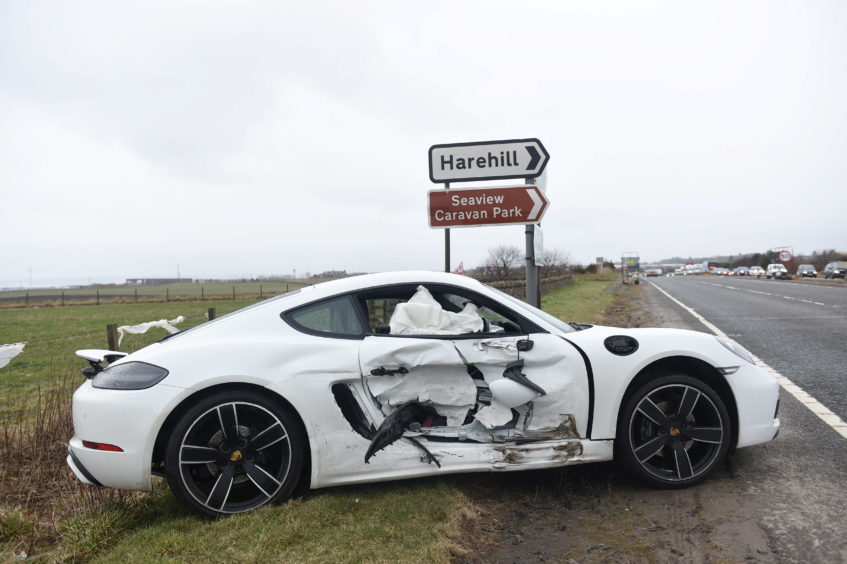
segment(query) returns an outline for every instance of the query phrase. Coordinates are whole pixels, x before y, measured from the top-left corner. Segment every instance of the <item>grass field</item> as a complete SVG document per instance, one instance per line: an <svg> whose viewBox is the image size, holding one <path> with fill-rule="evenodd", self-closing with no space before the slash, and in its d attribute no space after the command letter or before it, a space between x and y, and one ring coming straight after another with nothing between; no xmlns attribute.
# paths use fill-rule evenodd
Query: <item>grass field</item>
<svg viewBox="0 0 847 564"><path fill-rule="evenodd" d="M233 281L180 283L156 285L133 285L129 284L90 286L62 289L43 289L0 291L0 305L20 307L28 301L29 305L51 305L72 304L82 302L95 302L98 298L103 302L110 302L118 300L127 302L178 301L201 299L248 299L265 298L318 282L321 280L298 279L298 280Z"/></svg>
<svg viewBox="0 0 847 564"><path fill-rule="evenodd" d="M184 513L160 480L152 493L126 493L88 487L78 483L64 464L65 444L70 435L69 394L83 378L78 372L85 364L72 354L78 348L105 348L107 323L128 324L186 316L182 329L204 322L207 308L216 306L219 316L254 302L226 300L218 301L51 307L0 310L0 343L30 341L23 353L0 371L0 389L2 393L0 445L0 560L12 559L13 554L26 552L33 561L134 561L165 560L181 562L201 560L407 562L448 560L461 554L460 533L475 513L458 481L449 478L405 481L328 489L310 493L290 503L223 520L207 522ZM575 283L544 296L543 308L567 321L598 322L617 294L608 290L617 278L575 277ZM120 349L132 352L166 335L165 330L153 329L145 335L128 335Z"/></svg>

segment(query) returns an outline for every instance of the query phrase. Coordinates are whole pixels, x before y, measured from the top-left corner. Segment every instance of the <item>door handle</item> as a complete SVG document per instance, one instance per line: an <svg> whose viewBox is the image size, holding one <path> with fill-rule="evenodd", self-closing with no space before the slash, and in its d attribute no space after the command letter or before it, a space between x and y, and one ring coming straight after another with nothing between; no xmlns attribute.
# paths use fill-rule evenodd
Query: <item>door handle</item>
<svg viewBox="0 0 847 564"><path fill-rule="evenodd" d="M391 369L383 367L373 368L370 373L375 376L380 376L402 374L408 374L408 369L402 366L395 369Z"/></svg>

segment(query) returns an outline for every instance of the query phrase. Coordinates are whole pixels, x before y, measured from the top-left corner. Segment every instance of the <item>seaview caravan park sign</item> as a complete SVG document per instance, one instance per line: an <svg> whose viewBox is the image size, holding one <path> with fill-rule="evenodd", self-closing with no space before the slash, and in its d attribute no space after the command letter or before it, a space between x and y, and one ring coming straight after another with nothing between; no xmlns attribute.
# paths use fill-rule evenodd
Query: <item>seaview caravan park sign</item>
<svg viewBox="0 0 847 564"><path fill-rule="evenodd" d="M531 185L523 186L461 189L449 190L432 190L428 193L429 205L429 223L432 228L470 227L492 225L521 224L531 224L538 223L545 213L549 203L545 195L537 186Z"/></svg>
<svg viewBox="0 0 847 564"><path fill-rule="evenodd" d="M437 183L475 181L535 177L541 175L549 159L549 155L539 140L535 138L434 145L429 148L429 175L432 182Z"/></svg>

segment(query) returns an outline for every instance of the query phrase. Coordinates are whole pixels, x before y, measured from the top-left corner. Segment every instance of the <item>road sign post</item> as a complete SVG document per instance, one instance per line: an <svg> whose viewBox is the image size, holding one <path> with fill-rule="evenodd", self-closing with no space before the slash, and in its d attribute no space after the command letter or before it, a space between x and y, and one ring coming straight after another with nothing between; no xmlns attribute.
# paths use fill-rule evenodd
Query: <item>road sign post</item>
<svg viewBox="0 0 847 564"><path fill-rule="evenodd" d="M546 178L543 174L550 156L537 138L432 145L429 150L429 177L433 183L444 183L446 189L430 191L428 196L430 227L445 229L445 271L450 272L450 229L454 227L469 227L493 225L525 225L527 286L526 301L533 305L540 306L535 247L535 226L542 218L549 204L544 193ZM450 183L506 179L523 178L527 183L523 186L450 190ZM534 185L537 180L542 187Z"/></svg>

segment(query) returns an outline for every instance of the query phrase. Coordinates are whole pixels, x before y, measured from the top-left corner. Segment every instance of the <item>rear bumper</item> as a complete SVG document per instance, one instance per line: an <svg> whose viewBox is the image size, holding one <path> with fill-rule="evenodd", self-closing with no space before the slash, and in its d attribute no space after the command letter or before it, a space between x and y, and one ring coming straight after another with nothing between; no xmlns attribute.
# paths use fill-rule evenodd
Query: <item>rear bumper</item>
<svg viewBox="0 0 847 564"><path fill-rule="evenodd" d="M88 380L75 393L73 399L74 436L69 440L67 462L78 479L85 483L128 490L148 490L152 488L151 471L152 452L158 432L166 416L177 403L190 392L186 389L160 385L144 390L129 391L95 389ZM121 452L98 450L84 446L83 440L119 446Z"/></svg>

